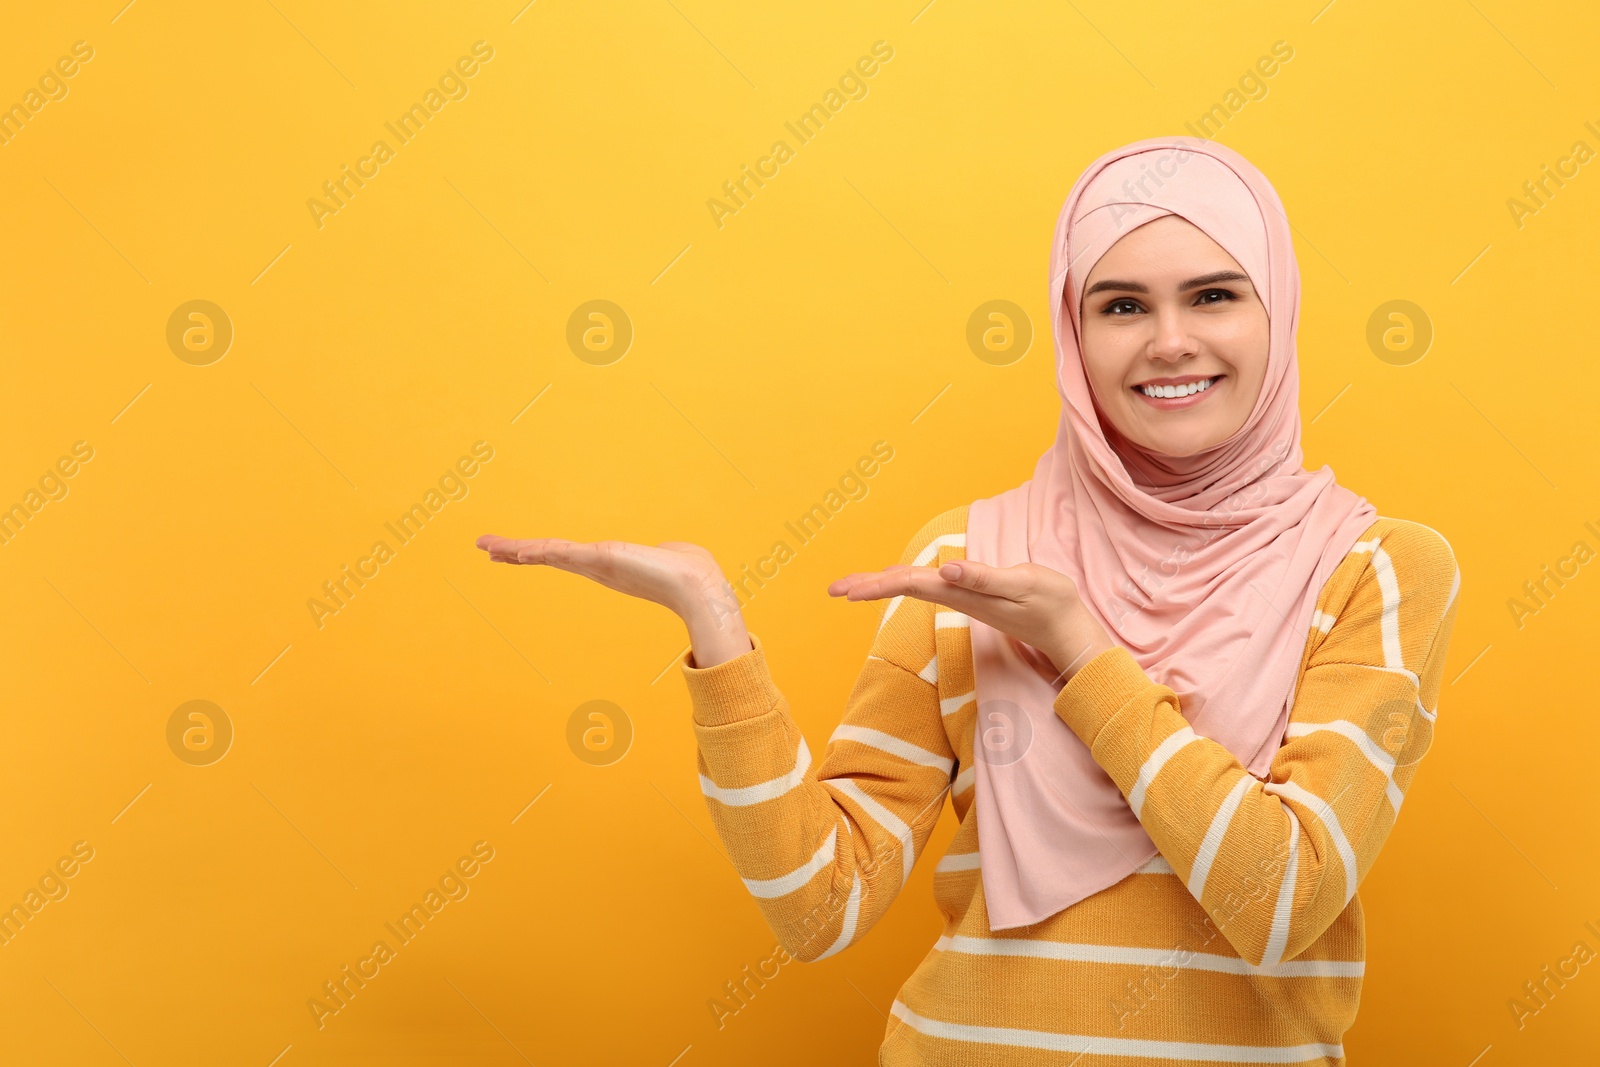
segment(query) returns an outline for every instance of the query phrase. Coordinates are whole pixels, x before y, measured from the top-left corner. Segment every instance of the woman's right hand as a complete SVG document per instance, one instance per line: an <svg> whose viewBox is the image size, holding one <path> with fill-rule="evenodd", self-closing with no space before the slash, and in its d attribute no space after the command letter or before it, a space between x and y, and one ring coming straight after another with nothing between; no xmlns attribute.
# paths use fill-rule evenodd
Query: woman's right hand
<svg viewBox="0 0 1600 1067"><path fill-rule="evenodd" d="M733 590L710 551L693 543L670 541L651 546L621 541L580 542L556 538L515 539L484 534L475 542L494 562L553 566L580 575L625 594L661 604L679 615L688 627L696 667L708 667L749 651L752 646Z"/></svg>

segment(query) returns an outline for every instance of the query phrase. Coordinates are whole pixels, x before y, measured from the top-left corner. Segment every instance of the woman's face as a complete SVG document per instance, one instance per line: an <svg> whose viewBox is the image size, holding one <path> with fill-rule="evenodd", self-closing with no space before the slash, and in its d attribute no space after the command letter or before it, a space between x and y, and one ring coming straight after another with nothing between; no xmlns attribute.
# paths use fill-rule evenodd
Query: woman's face
<svg viewBox="0 0 1600 1067"><path fill-rule="evenodd" d="M1081 313L1083 354L1090 384L1103 414L1125 438L1149 450L1171 456L1188 456L1220 443L1244 424L1262 386L1268 361L1269 329L1267 310L1238 261L1200 229L1175 214L1139 226L1120 239L1097 261L1085 282ZM1181 395L1208 380L1210 384L1195 395L1150 398L1141 385L1170 385Z"/></svg>

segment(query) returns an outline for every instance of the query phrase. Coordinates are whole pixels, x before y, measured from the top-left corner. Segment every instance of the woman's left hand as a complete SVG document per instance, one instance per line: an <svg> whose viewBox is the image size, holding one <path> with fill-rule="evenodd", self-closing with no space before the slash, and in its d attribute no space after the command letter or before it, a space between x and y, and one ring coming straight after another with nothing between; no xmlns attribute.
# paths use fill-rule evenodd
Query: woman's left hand
<svg viewBox="0 0 1600 1067"><path fill-rule="evenodd" d="M1045 654L1065 682L1099 653L1117 645L1083 605L1074 582L1064 574L1039 564L1025 563L1009 567L997 567L969 560L952 560L938 568L898 564L881 571L854 573L829 584L830 596L845 596L850 600L873 600L905 595L939 604L978 620Z"/></svg>

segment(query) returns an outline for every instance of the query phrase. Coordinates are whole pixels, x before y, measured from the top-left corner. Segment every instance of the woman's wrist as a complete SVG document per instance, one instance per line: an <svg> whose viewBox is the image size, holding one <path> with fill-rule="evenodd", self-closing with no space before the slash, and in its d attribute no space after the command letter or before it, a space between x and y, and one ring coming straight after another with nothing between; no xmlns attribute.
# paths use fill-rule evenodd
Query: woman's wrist
<svg viewBox="0 0 1600 1067"><path fill-rule="evenodd" d="M1064 645L1055 651L1048 654L1060 673L1059 677L1064 683L1068 682L1084 667L1101 653L1115 646L1111 641L1092 637L1072 645Z"/></svg>
<svg viewBox="0 0 1600 1067"><path fill-rule="evenodd" d="M1064 683L1068 682L1086 665L1101 653L1117 646L1106 631L1087 611L1080 602L1076 602L1065 614L1067 622L1050 648L1042 649L1059 672L1058 678Z"/></svg>
<svg viewBox="0 0 1600 1067"><path fill-rule="evenodd" d="M704 669L731 660L753 648L738 602L731 587L719 572L688 596L677 611L687 627L691 643L693 666Z"/></svg>

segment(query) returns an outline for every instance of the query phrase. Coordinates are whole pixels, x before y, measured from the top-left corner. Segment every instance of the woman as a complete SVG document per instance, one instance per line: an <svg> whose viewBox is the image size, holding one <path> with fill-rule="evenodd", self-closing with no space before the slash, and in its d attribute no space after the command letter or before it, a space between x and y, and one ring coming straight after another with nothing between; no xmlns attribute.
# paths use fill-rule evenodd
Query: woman
<svg viewBox="0 0 1600 1067"><path fill-rule="evenodd" d="M1212 142L1176 136L1136 142L1102 156L1077 180L1058 221L1049 279L1063 417L1029 483L942 513L916 534L895 566L834 581L831 595L886 602L872 651L817 766L714 559L695 545L480 538L494 561L558 566L671 608L687 622L693 648L681 665L692 698L702 792L737 868L788 954L819 961L861 940L905 883L949 797L961 827L935 869L934 892L946 929L895 998L878 1061L885 1064L1341 1063L1364 972L1364 926L1355 888L1374 862L1431 736L1460 577L1448 542L1425 525L1380 516L1327 469L1302 469L1295 338L1300 286L1287 221L1271 184L1238 154Z"/></svg>

